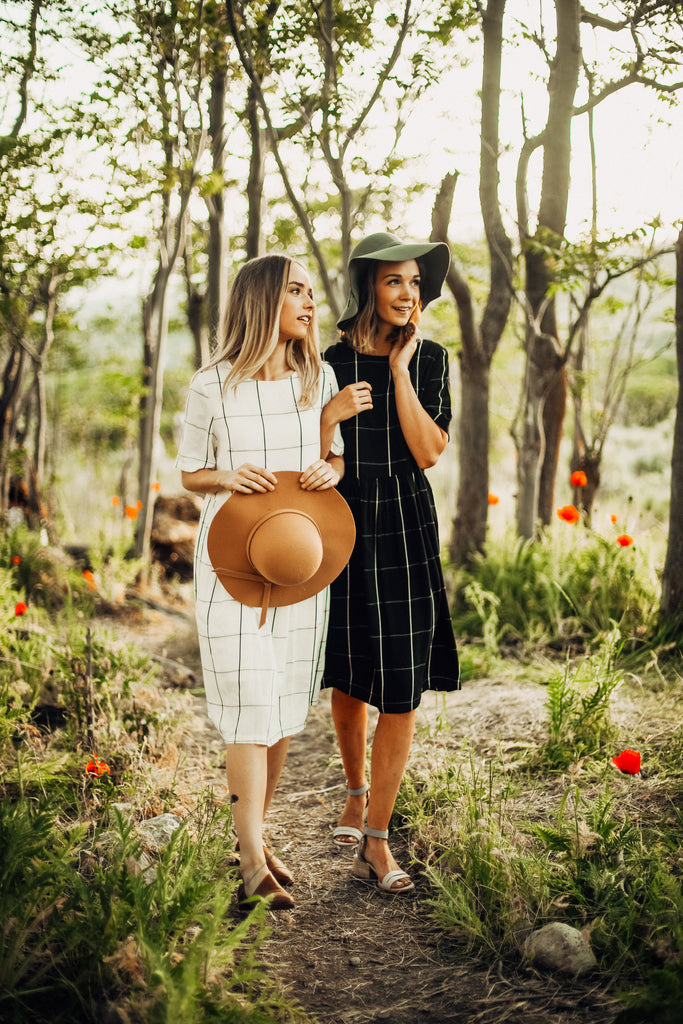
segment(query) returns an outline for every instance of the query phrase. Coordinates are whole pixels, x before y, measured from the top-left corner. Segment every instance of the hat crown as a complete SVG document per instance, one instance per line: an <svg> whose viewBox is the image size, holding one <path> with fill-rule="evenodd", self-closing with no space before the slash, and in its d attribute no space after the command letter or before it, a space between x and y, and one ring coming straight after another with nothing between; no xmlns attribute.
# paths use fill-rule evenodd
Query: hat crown
<svg viewBox="0 0 683 1024"><path fill-rule="evenodd" d="M267 581L278 586L297 586L310 580L319 569L323 556L323 544L319 529L312 517L299 510L286 508L271 512L256 523L247 540L247 556L253 568Z"/></svg>
<svg viewBox="0 0 683 1024"><path fill-rule="evenodd" d="M378 232L368 236L360 241L355 247L351 253L350 260L383 251L394 246L401 246L401 241L395 236L387 232Z"/></svg>

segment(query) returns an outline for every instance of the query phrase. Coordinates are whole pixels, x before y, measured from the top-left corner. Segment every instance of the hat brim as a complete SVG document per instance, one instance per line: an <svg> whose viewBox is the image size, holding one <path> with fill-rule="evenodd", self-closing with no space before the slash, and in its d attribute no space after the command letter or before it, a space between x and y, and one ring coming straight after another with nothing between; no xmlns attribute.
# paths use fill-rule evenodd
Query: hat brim
<svg viewBox="0 0 683 1024"><path fill-rule="evenodd" d="M361 270L363 263L370 261L399 262L412 259L421 259L425 266L425 272L420 284L420 297L423 308L431 301L439 296L450 264L450 251L447 243L435 242L403 243L388 234L380 233L362 241L354 250L349 261L349 296L347 305L336 324L341 330L357 316L359 311ZM377 248L371 247L369 251L358 251L364 244L374 238L378 240Z"/></svg>
<svg viewBox="0 0 683 1024"><path fill-rule="evenodd" d="M251 607L263 607L265 593L268 607L281 607L302 601L320 592L340 574L349 560L355 541L355 523L349 506L336 489L309 491L302 489L299 482L300 471L280 471L275 474L278 482L273 491L244 494L234 491L214 516L207 536L207 552L217 577L227 592L241 603ZM281 509L292 509L310 516L318 527L323 545L322 561L316 573L303 583L288 586L270 583L256 573L247 556L247 541L255 525L263 518ZM285 546L288 538L282 537L282 542Z"/></svg>

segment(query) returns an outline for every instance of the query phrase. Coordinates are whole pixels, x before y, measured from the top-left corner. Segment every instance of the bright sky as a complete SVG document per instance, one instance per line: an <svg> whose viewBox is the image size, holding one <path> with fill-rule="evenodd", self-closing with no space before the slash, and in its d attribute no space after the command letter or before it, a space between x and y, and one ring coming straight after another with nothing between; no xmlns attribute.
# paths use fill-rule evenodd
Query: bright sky
<svg viewBox="0 0 683 1024"><path fill-rule="evenodd" d="M659 215L670 225L683 217L683 89L673 109L656 100L651 90L633 84L596 107L594 128L598 161L599 231L621 234ZM451 70L428 100L424 100L403 134L402 145L412 154L423 159L430 181L449 169L460 171L453 208L452 239L481 238L482 231L478 195L479 133L481 69L479 48L473 46L470 66ZM515 215L514 181L521 140L521 94L527 116L537 130L546 114L547 94L544 84L534 80L528 61L530 51L509 48L504 59L501 122L501 199L512 221ZM591 190L587 116L575 118L572 141L572 183L567 232L573 236L588 229L591 215ZM429 223L433 193L419 200L415 211L416 229L423 234ZM530 187L530 205L534 211L541 171L540 150L530 169L530 186L536 174L536 187ZM521 0L507 6L517 12Z"/></svg>

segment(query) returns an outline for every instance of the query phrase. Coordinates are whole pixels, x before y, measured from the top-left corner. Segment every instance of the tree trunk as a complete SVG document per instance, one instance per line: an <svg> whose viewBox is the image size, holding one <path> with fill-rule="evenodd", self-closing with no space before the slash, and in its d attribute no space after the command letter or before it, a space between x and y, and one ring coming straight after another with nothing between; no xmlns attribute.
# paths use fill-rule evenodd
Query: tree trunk
<svg viewBox="0 0 683 1024"><path fill-rule="evenodd" d="M208 311L208 348L202 351L201 364L206 363L209 352L215 351L224 316L228 285L227 276L224 197L225 147L225 107L227 72L226 67L226 52L224 44L214 54L215 64L211 82L211 91L209 105L209 129L211 140L212 166L214 178L221 184L209 198L208 207L209 231L207 289Z"/></svg>
<svg viewBox="0 0 683 1024"><path fill-rule="evenodd" d="M552 514L555 480L566 404L567 386L563 355L559 344L554 299L550 298L551 270L542 251L531 244L527 249L525 260L526 273L525 292L533 321L528 325L526 363L520 417L514 433L518 455L518 503L517 522L520 535L527 538L534 537L537 520L548 524ZM548 234L558 239L564 235L570 181L571 125L581 59L580 36L581 4L576 0L555 0L557 39L555 59L552 63L549 82L549 109L543 144L543 168L537 234L542 242Z"/></svg>
<svg viewBox="0 0 683 1024"><path fill-rule="evenodd" d="M160 427L163 390L163 381L168 332L167 296L172 268L162 258L158 267L153 289L143 302L143 326L145 358L143 372L144 400L140 424L139 464L138 473L139 497L142 507L138 516L135 543L136 558L146 558L149 552L153 510L151 485L156 466L155 449Z"/></svg>
<svg viewBox="0 0 683 1024"><path fill-rule="evenodd" d="M501 61L504 16L506 0L490 0L482 21L484 47L483 60L480 164L480 202L490 257L490 288L480 327L476 323L472 294L466 282L452 264L445 280L453 294L458 308L461 337L460 368L460 418L458 428L459 479L455 513L449 545L450 560L457 565L467 564L473 554L484 550L487 530L489 477L489 404L491 363L506 324L512 300L512 246L503 226L498 196L499 176L498 165ZM446 241L457 175L446 175L433 209L431 239Z"/></svg>
<svg viewBox="0 0 683 1024"><path fill-rule="evenodd" d="M262 232L263 196L265 172L266 140L265 133L260 124L258 99L254 83L249 83L246 110L251 145L247 191L248 212L246 234L246 254L248 259L254 258L262 254Z"/></svg>
<svg viewBox="0 0 683 1024"><path fill-rule="evenodd" d="M666 557L662 577L662 588L659 614L661 626L674 634L680 643L683 623L683 229L678 237L676 252L675 326L678 381L679 385L673 443L669 527Z"/></svg>
<svg viewBox="0 0 683 1024"><path fill-rule="evenodd" d="M15 435L16 415L16 406L20 396L25 364L25 349L15 342L10 349L5 364L2 377L2 390L0 394L0 510L3 514L8 509L10 478L10 454Z"/></svg>

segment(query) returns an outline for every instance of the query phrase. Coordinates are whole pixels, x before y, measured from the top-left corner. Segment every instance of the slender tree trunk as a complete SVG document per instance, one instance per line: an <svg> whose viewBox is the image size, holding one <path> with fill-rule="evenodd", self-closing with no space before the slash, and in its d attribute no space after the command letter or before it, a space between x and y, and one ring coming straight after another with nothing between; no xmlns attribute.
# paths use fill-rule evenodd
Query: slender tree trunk
<svg viewBox="0 0 683 1024"><path fill-rule="evenodd" d="M459 469L458 490L449 546L450 560L457 565L467 564L473 554L484 550L487 530L489 478L489 408L491 363L506 324L512 300L512 247L503 225L498 197L499 177L498 167L501 63L505 0L489 0L482 22L484 43L482 93L480 167L480 202L489 251L490 267L490 288L481 322L477 326L471 290L454 265L450 267L446 281L457 303L461 335L460 368L460 418L458 426L458 451ZM447 175L443 181L432 214L432 239L446 241L457 175Z"/></svg>
<svg viewBox="0 0 683 1024"><path fill-rule="evenodd" d="M683 229L678 237L676 252L675 326L678 381L679 385L673 442L669 528L666 558L662 578L662 589L659 613L661 626L676 632L680 643L683 623Z"/></svg>
<svg viewBox="0 0 683 1024"><path fill-rule="evenodd" d="M567 385L563 354L559 343L554 299L549 298L551 271L542 250L530 244L525 255L526 278L525 291L533 322L528 325L525 375L520 413L514 432L518 455L518 499L517 524L521 537L534 537L537 520L548 524L552 514L555 480L566 405ZM555 0L557 45L549 81L549 109L543 144L543 168L537 232L541 238L549 233L557 239L564 235L570 181L571 123L581 58L580 37L581 6L578 0Z"/></svg>
<svg viewBox="0 0 683 1024"><path fill-rule="evenodd" d="M16 406L20 396L25 364L25 349L15 342L10 348L3 371L2 380L2 389L0 393L0 511L6 512L9 503L10 471L10 452L15 439L16 417Z"/></svg>
<svg viewBox="0 0 683 1024"><path fill-rule="evenodd" d="M246 110L251 145L247 191L248 212L246 234L246 254L248 259L254 258L262 254L262 235L263 195L265 175L266 135L260 124L259 113L259 104L255 84L249 83Z"/></svg>
<svg viewBox="0 0 683 1024"><path fill-rule="evenodd" d="M209 108L209 131L211 139L212 168L215 179L221 184L209 198L208 207L209 229L207 289L208 310L208 345L202 349L202 364L206 362L209 351L214 352L223 321L228 287L226 257L224 183L225 163L225 109L227 76L226 49L223 44L214 54L215 64L211 82L211 90Z"/></svg>
<svg viewBox="0 0 683 1024"><path fill-rule="evenodd" d="M161 260L158 268L153 289L143 302L143 324L145 359L143 384L144 388L144 402L140 425L139 465L138 474L139 498L142 504L137 523L135 543L135 553L137 558L146 558L149 551L153 511L151 486L156 466L156 444L159 434L168 331L167 292L173 266Z"/></svg>

